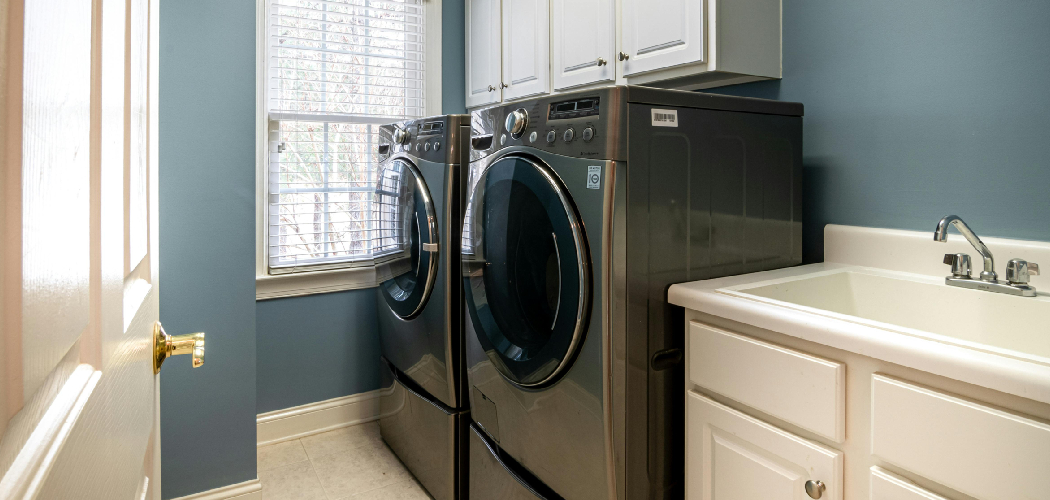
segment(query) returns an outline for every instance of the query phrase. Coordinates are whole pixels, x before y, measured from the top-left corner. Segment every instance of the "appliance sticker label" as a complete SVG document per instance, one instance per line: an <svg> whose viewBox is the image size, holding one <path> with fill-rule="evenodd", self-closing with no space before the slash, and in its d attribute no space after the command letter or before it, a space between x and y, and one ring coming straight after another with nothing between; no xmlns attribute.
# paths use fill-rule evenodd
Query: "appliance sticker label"
<svg viewBox="0 0 1050 500"><path fill-rule="evenodd" d="M586 188L591 189L600 189L601 181L601 176L602 166L588 166L588 171Z"/></svg>
<svg viewBox="0 0 1050 500"><path fill-rule="evenodd" d="M652 126L667 127L678 127L677 110L654 109L651 110L652 118Z"/></svg>

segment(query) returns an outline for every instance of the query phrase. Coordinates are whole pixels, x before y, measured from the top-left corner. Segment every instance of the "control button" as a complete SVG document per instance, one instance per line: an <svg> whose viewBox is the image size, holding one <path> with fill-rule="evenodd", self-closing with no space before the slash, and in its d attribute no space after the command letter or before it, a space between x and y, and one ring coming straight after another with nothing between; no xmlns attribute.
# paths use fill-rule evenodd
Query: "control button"
<svg viewBox="0 0 1050 500"><path fill-rule="evenodd" d="M417 143L415 146L415 151L418 152L419 152L422 146L422 144L421 143Z"/></svg>
<svg viewBox="0 0 1050 500"><path fill-rule="evenodd" d="M554 143L556 139L556 133L553 129L547 133L546 140L549 143Z"/></svg>
<svg viewBox="0 0 1050 500"><path fill-rule="evenodd" d="M535 143L538 137L538 133L535 131L534 131L530 134L529 139L530 143Z"/></svg>
<svg viewBox="0 0 1050 500"><path fill-rule="evenodd" d="M436 141L433 144L433 149L435 152L441 149L441 143Z"/></svg>
<svg viewBox="0 0 1050 500"><path fill-rule="evenodd" d="M586 142L587 142L593 139L594 133L594 129L591 127L586 127L582 132L581 138Z"/></svg>
<svg viewBox="0 0 1050 500"><path fill-rule="evenodd" d="M507 138L506 134L501 134L500 141L500 146L505 145Z"/></svg>
<svg viewBox="0 0 1050 500"><path fill-rule="evenodd" d="M570 128L567 128L563 134L563 138L564 142L571 142L574 138L575 134L574 129Z"/></svg>
<svg viewBox="0 0 1050 500"><path fill-rule="evenodd" d="M431 147L430 143L428 142L424 144L424 151L429 151Z"/></svg>

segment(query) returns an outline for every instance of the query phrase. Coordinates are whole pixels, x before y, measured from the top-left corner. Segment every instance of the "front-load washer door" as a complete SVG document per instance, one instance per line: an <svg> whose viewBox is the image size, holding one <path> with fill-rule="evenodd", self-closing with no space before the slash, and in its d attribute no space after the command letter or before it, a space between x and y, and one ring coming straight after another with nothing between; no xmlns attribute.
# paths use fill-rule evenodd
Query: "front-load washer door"
<svg viewBox="0 0 1050 500"><path fill-rule="evenodd" d="M379 173L373 204L375 226L373 230L373 253L379 286L387 304L395 314L404 319L411 319L421 312L431 294L437 273L438 261L438 228L433 204L423 176L415 166L405 159L395 158L383 164Z"/></svg>
<svg viewBox="0 0 1050 500"><path fill-rule="evenodd" d="M469 198L464 230L462 254L466 307L480 343L496 367L508 381L525 388L539 388L555 383L570 367L583 340L590 308L591 278L586 239L575 207L561 182L550 168L537 159L524 156L508 156L497 160L481 173Z"/></svg>

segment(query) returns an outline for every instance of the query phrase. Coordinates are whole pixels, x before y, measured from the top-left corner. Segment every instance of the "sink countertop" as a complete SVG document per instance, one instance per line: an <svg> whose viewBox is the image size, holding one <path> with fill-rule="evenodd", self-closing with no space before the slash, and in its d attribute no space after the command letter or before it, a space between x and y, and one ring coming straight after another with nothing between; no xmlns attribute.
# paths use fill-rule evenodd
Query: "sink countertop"
<svg viewBox="0 0 1050 500"><path fill-rule="evenodd" d="M949 270L938 258L945 253L976 253L959 235L951 235L947 244L932 241L932 233L839 226L828 226L825 231L825 255L830 262L674 285L668 290L671 304L840 349L1045 403L1050 404L1050 358L977 343L863 318L750 294L748 290L773 284L840 273L866 274L925 284L942 284ZM1007 260L1018 257L1034 262L1050 262L1050 243L983 238L996 257L1001 275ZM1034 276L1031 283L1041 292L1037 298L1008 297L1015 300L1050 302L1050 276ZM1050 318L1032 320L1033 328L1043 329L1050 337ZM952 289L977 294L991 294L983 291ZM950 311L931 310L929 314L951 314ZM966 310L956 312L965 316Z"/></svg>

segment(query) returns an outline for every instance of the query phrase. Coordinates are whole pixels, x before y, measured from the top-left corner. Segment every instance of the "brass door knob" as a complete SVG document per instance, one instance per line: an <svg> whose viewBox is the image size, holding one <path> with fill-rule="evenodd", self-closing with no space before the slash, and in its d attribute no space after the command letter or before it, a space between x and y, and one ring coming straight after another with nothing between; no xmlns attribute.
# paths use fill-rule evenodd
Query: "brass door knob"
<svg viewBox="0 0 1050 500"><path fill-rule="evenodd" d="M163 363L168 357L185 354L192 354L192 367L196 368L204 365L205 355L205 333L201 332L175 336L167 335L159 321L158 321L154 323L153 336L154 374L159 373Z"/></svg>

